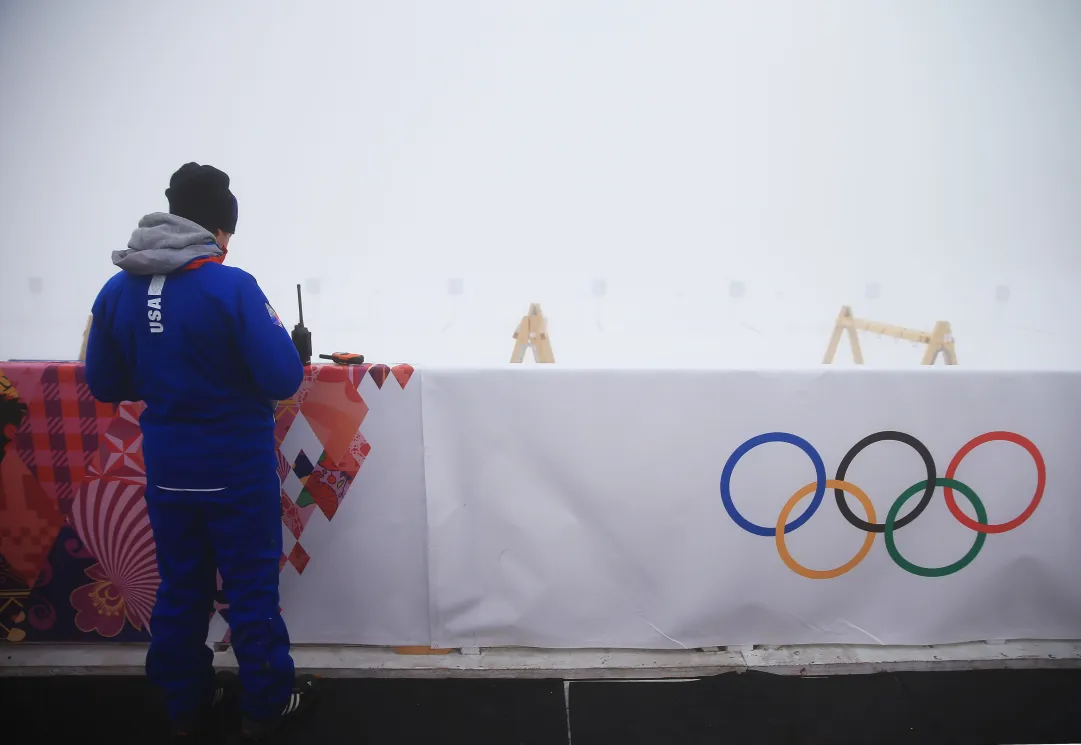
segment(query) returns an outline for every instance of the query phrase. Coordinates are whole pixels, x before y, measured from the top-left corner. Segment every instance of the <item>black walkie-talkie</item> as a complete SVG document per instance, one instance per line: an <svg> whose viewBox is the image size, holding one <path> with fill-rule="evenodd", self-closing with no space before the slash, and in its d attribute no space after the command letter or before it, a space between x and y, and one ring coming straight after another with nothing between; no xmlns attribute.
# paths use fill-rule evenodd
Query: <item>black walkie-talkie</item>
<svg viewBox="0 0 1081 745"><path fill-rule="evenodd" d="M311 363L312 353L312 345L311 332L304 326L303 315L303 310L301 290L301 285L298 283L297 288L299 315L299 322L294 328L291 335L292 340L300 356L302 363L306 366Z"/></svg>

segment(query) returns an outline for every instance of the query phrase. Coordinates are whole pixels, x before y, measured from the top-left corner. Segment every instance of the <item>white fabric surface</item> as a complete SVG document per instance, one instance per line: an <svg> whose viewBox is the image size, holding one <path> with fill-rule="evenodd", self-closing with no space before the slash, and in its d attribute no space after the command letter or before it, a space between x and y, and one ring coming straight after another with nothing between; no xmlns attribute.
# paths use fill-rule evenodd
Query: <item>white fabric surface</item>
<svg viewBox="0 0 1081 745"><path fill-rule="evenodd" d="M422 370L424 457L427 502L431 640L435 646L494 646L670 648L739 644L861 643L924 644L987 639L1081 637L1081 540L1081 464L1076 439L1081 403L1081 375L1076 373L967 371L963 368L918 368L910 370L704 371L585 371L547 365L491 370ZM762 433L783 432L802 437L820 453L829 480L849 448L871 433L899 430L921 440L932 455L940 479L960 448L979 434L1000 430L1018 433L1038 447L1046 464L1046 493L1029 519L1012 531L989 535L972 564L946 577L923 577L906 572L892 560L880 533L862 563L836 579L808 579L786 567L771 536L753 535L737 525L723 506L718 485L727 459L745 441ZM732 503L750 522L773 527L784 502L816 476L810 458L792 444L768 443L748 451L731 472ZM955 476L978 494L993 524L1020 515L1032 499L1038 476L1033 458L1017 444L998 441L978 446L961 463ZM886 441L873 444L854 458L846 479L867 493L881 523L898 495L927 476L922 459L906 444ZM939 488L920 517L896 532L897 549L909 560L931 568L956 562L969 550L978 535L953 517ZM844 520L829 488L818 509L804 525L784 536L792 556L806 567L826 570L852 559L867 535ZM805 512L810 496L797 504L790 520ZM975 514L959 493L956 499L968 516ZM905 516L919 500L918 494L899 511ZM864 516L858 501L847 498L856 516Z"/></svg>

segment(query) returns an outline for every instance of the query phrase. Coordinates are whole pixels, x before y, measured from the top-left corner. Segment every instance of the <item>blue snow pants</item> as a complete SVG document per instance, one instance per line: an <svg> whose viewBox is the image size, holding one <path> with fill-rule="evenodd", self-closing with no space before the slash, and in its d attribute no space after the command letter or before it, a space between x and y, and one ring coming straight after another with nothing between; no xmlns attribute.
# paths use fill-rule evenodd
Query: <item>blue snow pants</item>
<svg viewBox="0 0 1081 745"><path fill-rule="evenodd" d="M216 589L216 570L220 571L227 600L232 645L239 664L242 712L253 721L269 721L283 710L294 684L294 665L289 653L289 635L279 610L279 560L282 550L280 483L276 474L248 487L211 491L169 491L147 484L146 501L156 547L161 582L150 624L152 639L146 662L147 677L163 691L171 720L197 714L212 701L214 684L213 653L206 643Z"/></svg>

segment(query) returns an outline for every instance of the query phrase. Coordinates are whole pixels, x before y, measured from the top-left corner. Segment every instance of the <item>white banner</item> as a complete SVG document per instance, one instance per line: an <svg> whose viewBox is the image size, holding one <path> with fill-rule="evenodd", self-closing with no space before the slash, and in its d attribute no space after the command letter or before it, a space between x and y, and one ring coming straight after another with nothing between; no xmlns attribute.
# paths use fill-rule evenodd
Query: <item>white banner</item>
<svg viewBox="0 0 1081 745"><path fill-rule="evenodd" d="M289 558L283 564L280 581L282 610L293 642L377 645L427 645L429 641L425 498L421 427L421 376L364 374L356 390L360 398L338 395L334 384L328 384L331 396L324 391L309 394L279 447L291 470L282 481L284 497L299 505L303 526L294 533L283 519L284 554ZM359 426L357 451L361 464L343 496L328 508L311 484L318 471L309 476L298 464L315 461L339 432L347 443ZM305 506L304 489L314 493L317 504ZM304 559L296 561L298 546L304 550ZM311 401L320 394L324 401Z"/></svg>
<svg viewBox="0 0 1081 745"><path fill-rule="evenodd" d="M1081 463L1076 436L1081 413L1081 374L965 371L957 368L923 368L906 371L585 371L540 365L489 371L424 370L423 400L432 642L437 646L491 646L673 648L739 644L851 643L922 644L1010 638L1081 638Z"/></svg>

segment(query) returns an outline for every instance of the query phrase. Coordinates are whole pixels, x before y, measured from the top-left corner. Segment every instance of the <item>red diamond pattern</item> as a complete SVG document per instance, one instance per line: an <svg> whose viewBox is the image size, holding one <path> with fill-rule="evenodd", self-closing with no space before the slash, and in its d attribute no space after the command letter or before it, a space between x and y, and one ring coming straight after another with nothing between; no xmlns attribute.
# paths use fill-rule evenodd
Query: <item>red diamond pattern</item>
<svg viewBox="0 0 1081 745"><path fill-rule="evenodd" d="M303 574L304 570L309 562L310 558L308 554L298 542L294 546L289 555L288 559L299 574Z"/></svg>

